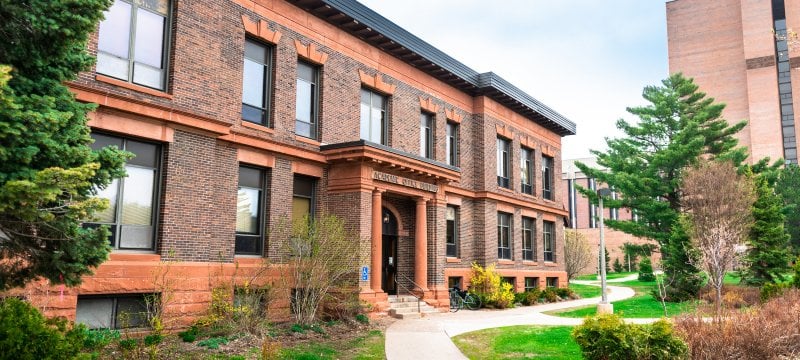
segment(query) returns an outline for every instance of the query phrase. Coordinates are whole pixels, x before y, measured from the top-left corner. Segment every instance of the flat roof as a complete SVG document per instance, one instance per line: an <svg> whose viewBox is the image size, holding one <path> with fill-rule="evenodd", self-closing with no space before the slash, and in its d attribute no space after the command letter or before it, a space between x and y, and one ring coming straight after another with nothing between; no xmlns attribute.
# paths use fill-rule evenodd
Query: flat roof
<svg viewBox="0 0 800 360"><path fill-rule="evenodd" d="M472 69L355 0L286 0L291 3L409 64L473 96L487 96L529 119L562 136L576 134L576 124L501 77L491 72L479 73Z"/></svg>

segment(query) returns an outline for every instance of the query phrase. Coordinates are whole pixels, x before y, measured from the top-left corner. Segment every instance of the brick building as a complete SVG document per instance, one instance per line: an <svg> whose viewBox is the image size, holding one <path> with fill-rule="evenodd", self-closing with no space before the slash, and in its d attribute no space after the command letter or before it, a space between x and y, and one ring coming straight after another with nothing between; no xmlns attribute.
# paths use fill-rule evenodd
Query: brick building
<svg viewBox="0 0 800 360"><path fill-rule="evenodd" d="M705 1L701 0L674 0L666 3L670 72L680 72L695 79L701 90L727 105L722 115L731 123L747 119L749 124L738 134L739 142L749 148L751 162L767 157L773 160L781 158L797 164L797 138L799 129L796 125L793 105L796 93L800 96L800 74L796 70L800 65L800 50L797 46L797 39L786 35L800 28L800 2L777 0L766 1L736 0Z"/></svg>
<svg viewBox="0 0 800 360"><path fill-rule="evenodd" d="M592 263L581 273L585 274L598 273L599 269L599 218L600 214L599 207L589 203L588 199L578 192L576 186L596 190L603 188L604 184L599 183L583 174L574 162L580 162L594 168L601 168L596 161L596 158L562 159L562 199L564 199L564 206L569 212L567 228L573 229L585 236L593 251ZM626 243L639 245L644 244L658 245L655 241L635 236L605 227L604 232L605 245L611 262L607 265L610 267L617 258L627 269L628 261L621 247ZM629 209L615 209L603 208L603 219L622 220L633 220L637 215ZM656 252L649 257L655 263L660 262L660 253ZM612 192L611 198L616 198L617 194Z"/></svg>
<svg viewBox="0 0 800 360"><path fill-rule="evenodd" d="M413 291L433 306L448 305L447 287L455 284L468 285L470 263L497 264L499 271L520 290L536 286L565 286L562 239L567 212L562 208L562 185L553 179L561 170L561 137L575 133L575 124L493 73L478 73L353 0L221 0L198 2L178 0L116 0L90 41L90 51L98 56L96 68L69 84L79 100L100 104L89 121L97 147L114 144L137 155L127 164L128 177L114 183L100 195L110 200L112 207L97 220L113 229L111 257L77 288L58 290L43 284L25 289L29 298L50 312L104 327L119 326L115 313L136 303L143 294L162 293L164 313L181 327L207 311L214 283L263 269L264 259L276 263L285 240L266 230L307 214L331 213L343 219L363 251L353 270L366 270L367 279L358 282L361 298L383 309L390 295ZM278 265L269 265L264 276L276 278Z"/></svg>

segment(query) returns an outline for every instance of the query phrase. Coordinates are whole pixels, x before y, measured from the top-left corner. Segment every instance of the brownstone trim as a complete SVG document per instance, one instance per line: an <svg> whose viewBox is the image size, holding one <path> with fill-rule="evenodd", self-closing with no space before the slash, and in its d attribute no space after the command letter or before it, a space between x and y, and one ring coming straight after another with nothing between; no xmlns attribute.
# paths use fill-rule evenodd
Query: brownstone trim
<svg viewBox="0 0 800 360"><path fill-rule="evenodd" d="M362 70L358 70L358 72L362 85L369 87L387 95L393 95L397 85L384 82L384 81L381 75L377 74L373 76L369 75Z"/></svg>
<svg viewBox="0 0 800 360"><path fill-rule="evenodd" d="M282 35L279 31L272 31L270 30L267 22L263 20L257 22L252 20L246 15L242 14L242 21L246 32L252 35L272 44L278 44L279 41Z"/></svg>
<svg viewBox="0 0 800 360"><path fill-rule="evenodd" d="M790 68L800 68L800 57L794 57L789 59L790 64Z"/></svg>
<svg viewBox="0 0 800 360"><path fill-rule="evenodd" d="M555 158L556 149L549 145L542 145L541 150L542 154L547 156L550 157Z"/></svg>
<svg viewBox="0 0 800 360"><path fill-rule="evenodd" d="M164 142L170 143L174 141L174 129L166 125L164 122L152 120L132 114L128 115L122 115L115 112L99 111L94 111L87 114L88 121L87 125L94 129L101 129L126 134L134 135L138 137Z"/></svg>
<svg viewBox="0 0 800 360"><path fill-rule="evenodd" d="M306 46L300 41L295 39L294 43L299 57L303 58L303 59L318 65L323 65L327 61L329 54L318 51L316 46L313 42Z"/></svg>
<svg viewBox="0 0 800 360"><path fill-rule="evenodd" d="M321 167L306 163L296 161L292 161L292 172L298 174L319 178L322 178L323 174L323 168Z"/></svg>
<svg viewBox="0 0 800 360"><path fill-rule="evenodd" d="M446 119L452 122L457 123L461 123L463 116L457 113L456 114L455 108L451 108L449 109L445 109L445 111Z"/></svg>
<svg viewBox="0 0 800 360"><path fill-rule="evenodd" d="M275 164L275 158L273 155L269 154L256 150L242 147L237 147L237 160L242 163L244 163L271 168L274 168Z"/></svg>
<svg viewBox="0 0 800 360"><path fill-rule="evenodd" d="M434 103L430 97L426 98L419 96L420 105L421 109L427 112L431 113L436 114L438 109L438 105Z"/></svg>
<svg viewBox="0 0 800 360"><path fill-rule="evenodd" d="M135 91L171 100L173 99L172 95L162 91L135 84L110 77L98 74L94 77L96 81L103 82Z"/></svg>
<svg viewBox="0 0 800 360"><path fill-rule="evenodd" d="M508 127L504 125L498 124L496 124L496 130L497 134L507 139L512 140L513 140L513 131Z"/></svg>
<svg viewBox="0 0 800 360"><path fill-rule="evenodd" d="M746 66L747 70L775 66L775 57L771 55L769 56L765 56L754 58L746 59Z"/></svg>
<svg viewBox="0 0 800 360"><path fill-rule="evenodd" d="M536 144L534 140L530 137L526 135L524 135L520 137L520 141L521 145L527 148L532 149L536 149Z"/></svg>

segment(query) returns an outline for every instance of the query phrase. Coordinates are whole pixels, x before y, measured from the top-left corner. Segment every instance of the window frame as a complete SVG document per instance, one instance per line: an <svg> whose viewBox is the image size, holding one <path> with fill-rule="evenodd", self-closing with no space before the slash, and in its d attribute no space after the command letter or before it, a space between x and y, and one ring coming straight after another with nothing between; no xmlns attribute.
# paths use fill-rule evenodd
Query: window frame
<svg viewBox="0 0 800 360"><path fill-rule="evenodd" d="M534 290L538 290L539 288L539 277L525 277L524 280L524 291L527 292ZM529 283L530 280L530 285Z"/></svg>
<svg viewBox="0 0 800 360"><path fill-rule="evenodd" d="M76 317L75 322L77 323L78 309L82 300L112 300L111 315L110 313L111 320L110 329L146 329L150 328L149 323L152 318L151 314L151 310L161 306L160 301L160 294L156 293L134 293L130 294L114 294L92 295L78 295L76 306ZM134 327L136 326L124 327L121 326L119 316L119 300L132 299L141 301L145 312L143 313L144 317L142 322L147 326ZM147 296L151 296L154 303L148 303ZM86 324L87 328L94 329L101 329L104 327L91 328Z"/></svg>
<svg viewBox="0 0 800 360"><path fill-rule="evenodd" d="M535 238L536 233L535 228L536 221L534 218L522 216L522 260L527 261L536 261L536 255Z"/></svg>
<svg viewBox="0 0 800 360"><path fill-rule="evenodd" d="M243 121L267 127L273 127L272 114L272 106L274 73L275 63L274 58L275 54L275 50L274 46L250 36L245 36L243 55L242 80L242 108L240 114ZM244 99L246 89L244 75L245 69L244 64L248 60L261 65L264 73L261 83L262 91L261 101L262 101L261 107L258 107L253 104L245 103ZM265 53L265 59L266 63L261 63L256 60L247 57L246 50L248 42L253 44L263 49ZM260 121L255 121L245 117L245 107L256 109L260 109L261 113Z"/></svg>
<svg viewBox="0 0 800 360"><path fill-rule="evenodd" d="M513 248L512 250L513 240L511 232L512 228L512 214L501 212L497 212L497 226L498 242L497 246L498 250L498 260L513 260ZM505 233L505 244L503 237ZM504 218L507 221L503 221Z"/></svg>
<svg viewBox="0 0 800 360"><path fill-rule="evenodd" d="M293 203L295 198L309 199L309 219L314 220L316 213L315 209L316 203L316 195L318 187L318 178L310 176L299 174L294 174L293 179L293 188L292 195ZM308 180L310 183L311 191L311 195L299 194L297 192L297 188L294 183L299 180ZM293 222L299 219L292 219Z"/></svg>
<svg viewBox="0 0 800 360"><path fill-rule="evenodd" d="M459 137L460 125L454 122L448 121L446 124L446 161L448 165L459 167L460 165L460 160Z"/></svg>
<svg viewBox="0 0 800 360"><path fill-rule="evenodd" d="M546 155L542 155L542 175L543 179L542 188L542 198L548 200L553 200L554 198L553 194L554 180L554 158Z"/></svg>
<svg viewBox="0 0 800 360"><path fill-rule="evenodd" d="M556 262L555 249L555 222L549 221L543 221L543 260L546 262Z"/></svg>
<svg viewBox="0 0 800 360"><path fill-rule="evenodd" d="M130 179L127 177L116 179L117 183L117 188L115 197L114 222L87 221L84 225L89 227L102 226L108 226L111 233L108 240L113 241L110 245L114 251L137 251L156 252L158 241L158 227L160 216L162 174L163 160L164 153L162 144L144 139L118 135L102 132L92 131L91 135L99 135L120 140L122 144L121 150L127 150L129 141L152 145L155 147L155 166L151 168L147 166L125 163L123 168L131 167L145 169L149 169L154 171L152 188L151 203L151 211L150 226L152 227L151 234L151 246L147 248L120 247L122 230L122 217L125 183ZM112 181L108 186L113 185ZM137 224L128 224L128 226L133 225Z"/></svg>
<svg viewBox="0 0 800 360"><path fill-rule="evenodd" d="M297 113L299 102L296 97L295 135L317 140L319 137L319 127L320 83L320 66L298 59L297 82L304 81L308 81L300 77L299 69L301 65L311 68L313 80L310 84L312 85L310 104L310 118L311 122L307 124L304 120L297 119ZM308 136L298 133L298 121L309 125L310 130ZM299 96L299 86L297 86L297 96Z"/></svg>
<svg viewBox="0 0 800 360"><path fill-rule="evenodd" d="M124 59L112 53L100 49L99 31L100 31L98 26L98 42L96 51L99 56L101 52L106 56L128 61L127 79L103 72L97 70L100 59L98 55L95 66L95 73L116 79L139 86L166 92L168 88L169 73L170 65L170 57L172 45L174 4L174 0L166 0L167 14L162 14L143 6L139 5L137 1L129 0L114 0L111 6L117 1L125 3L131 6L129 29L127 30L128 36L128 58ZM160 87L155 87L145 84L134 82L135 58L136 35L137 25L136 20L140 10L150 12L164 17L164 25L162 35L161 60L162 64L160 78ZM150 64L139 63L149 68L153 68ZM105 21L105 10L104 12L104 20L101 20L100 25Z"/></svg>
<svg viewBox="0 0 800 360"><path fill-rule="evenodd" d="M520 168L520 182L521 186L520 191L525 194L533 195L534 186L533 188L534 178L533 168L534 164L533 157L534 151L526 147L522 146L520 149L520 161L521 159ZM528 183L525 182L526 175L527 175Z"/></svg>
<svg viewBox="0 0 800 360"><path fill-rule="evenodd" d="M430 113L425 111L421 111L420 116L420 156L430 159L434 159L434 148L435 114Z"/></svg>
<svg viewBox="0 0 800 360"><path fill-rule="evenodd" d="M558 288L558 277L546 277L546 287L549 288Z"/></svg>
<svg viewBox="0 0 800 360"><path fill-rule="evenodd" d="M511 162L510 146L511 140L498 136L496 144L497 150L497 185L500 187L510 189L510 160Z"/></svg>
<svg viewBox="0 0 800 360"><path fill-rule="evenodd" d="M369 125L369 129L368 133L372 135L372 126L375 122L380 121L381 131L381 139L377 142L370 138L366 138L360 132L359 137L363 140L388 146L388 141L389 135L388 131L389 123L389 113L388 109L389 103L389 96L378 92L369 88L362 87L360 91L360 104L364 106L363 97L365 93L369 94L370 103L368 105L370 109L370 114L368 119L364 119L360 113L360 131L363 126L365 121L367 121ZM381 119L377 120L372 118L372 109L374 109L375 98L381 100L381 105L380 109L382 114Z"/></svg>
<svg viewBox="0 0 800 360"><path fill-rule="evenodd" d="M267 214L267 208L266 204L268 177L267 170L264 168L240 163L239 168L239 175L242 168L259 171L261 185L257 188L259 192L258 217L257 221L258 233L256 234L243 233L235 230L234 255L257 256L263 256L265 246L265 233ZM238 243L247 239L251 239L256 241L257 251L253 252L248 252L236 250ZM242 186L240 180L237 180L237 195ZM257 189L250 186L245 187L249 189Z"/></svg>
<svg viewBox="0 0 800 360"><path fill-rule="evenodd" d="M459 234L460 228L460 211L459 207L451 205L447 205L446 210L446 257L457 258L460 256L460 238ZM454 213L454 220L447 219L448 215L447 213L452 208ZM451 220L453 223L453 234L449 234L451 229L450 224Z"/></svg>

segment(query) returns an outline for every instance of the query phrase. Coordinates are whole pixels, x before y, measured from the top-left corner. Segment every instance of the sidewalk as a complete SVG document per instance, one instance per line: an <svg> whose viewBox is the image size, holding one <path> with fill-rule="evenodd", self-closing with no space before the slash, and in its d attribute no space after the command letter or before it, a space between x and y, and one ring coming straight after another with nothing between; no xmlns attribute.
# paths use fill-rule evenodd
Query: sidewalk
<svg viewBox="0 0 800 360"><path fill-rule="evenodd" d="M427 359L467 359L453 343L450 338L457 335L483 329L517 325L564 325L573 326L582 324L583 318L566 318L547 315L541 312L597 304L601 297L583 299L503 310L482 310L476 311L462 310L456 313L443 313L419 319L397 321L386 330L385 350L387 359L394 360L410 359L414 360ZM632 297L635 293L630 287L608 286L609 291L608 296L609 301L616 301ZM649 323L658 319L626 319L626 322L637 323ZM583 281L575 283L588 283L594 285L598 282ZM614 282L631 280L627 277Z"/></svg>

